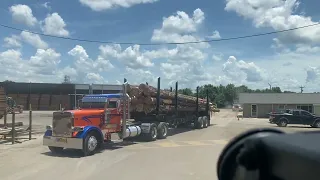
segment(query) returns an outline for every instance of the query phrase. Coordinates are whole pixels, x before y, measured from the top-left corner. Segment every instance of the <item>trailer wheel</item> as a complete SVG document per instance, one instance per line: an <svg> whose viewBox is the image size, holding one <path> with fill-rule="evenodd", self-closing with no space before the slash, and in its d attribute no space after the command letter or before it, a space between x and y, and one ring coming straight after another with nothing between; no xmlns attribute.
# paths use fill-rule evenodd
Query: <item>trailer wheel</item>
<svg viewBox="0 0 320 180"><path fill-rule="evenodd" d="M65 148L61 147L58 147L48 146L49 150L54 154L60 154L63 150Z"/></svg>
<svg viewBox="0 0 320 180"><path fill-rule="evenodd" d="M207 116L203 116L202 118L203 122L203 128L207 128L208 126L208 120Z"/></svg>
<svg viewBox="0 0 320 180"><path fill-rule="evenodd" d="M144 134L145 140L148 141L155 141L157 138L158 134L157 125L153 123L150 125L150 129L149 133Z"/></svg>
<svg viewBox="0 0 320 180"><path fill-rule="evenodd" d="M157 133L158 131L157 138L160 139L165 139L167 137L168 131L168 127L166 123L162 122L160 122L157 128Z"/></svg>
<svg viewBox="0 0 320 180"><path fill-rule="evenodd" d="M195 128L198 129L202 129L203 127L203 123L204 125L203 121L204 122L202 117L198 117L195 123Z"/></svg>
<svg viewBox="0 0 320 180"><path fill-rule="evenodd" d="M97 136L95 132L90 132L86 137L84 140L83 151L84 156L86 156L93 155L97 150L99 146L99 142Z"/></svg>

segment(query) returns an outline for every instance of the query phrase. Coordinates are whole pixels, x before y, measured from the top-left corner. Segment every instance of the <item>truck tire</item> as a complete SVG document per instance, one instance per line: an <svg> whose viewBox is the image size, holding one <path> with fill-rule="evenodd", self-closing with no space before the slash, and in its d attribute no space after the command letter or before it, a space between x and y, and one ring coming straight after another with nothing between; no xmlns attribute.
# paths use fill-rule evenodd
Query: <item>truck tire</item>
<svg viewBox="0 0 320 180"><path fill-rule="evenodd" d="M285 118L281 118L278 123L277 125L280 127L286 127L288 123L288 120Z"/></svg>
<svg viewBox="0 0 320 180"><path fill-rule="evenodd" d="M149 133L144 134L144 139L147 141L155 141L157 139L158 133L157 125L154 123L153 122L150 126L150 130Z"/></svg>
<svg viewBox="0 0 320 180"><path fill-rule="evenodd" d="M54 154L58 154L62 153L62 152L64 148L62 147L58 147L48 146L49 150Z"/></svg>
<svg viewBox="0 0 320 180"><path fill-rule="evenodd" d="M165 139L167 137L168 131L168 127L166 123L162 122L160 122L157 128L157 138L160 139Z"/></svg>
<svg viewBox="0 0 320 180"><path fill-rule="evenodd" d="M320 128L320 120L317 120L312 127L316 128Z"/></svg>
<svg viewBox="0 0 320 180"><path fill-rule="evenodd" d="M202 129L203 127L203 117L198 117L195 123L195 128L198 129Z"/></svg>
<svg viewBox="0 0 320 180"><path fill-rule="evenodd" d="M203 122L203 128L207 128L208 126L208 120L207 116L203 116L202 118Z"/></svg>
<svg viewBox="0 0 320 180"><path fill-rule="evenodd" d="M84 156L88 156L92 155L97 151L99 146L100 146L99 143L98 136L97 138L97 133L93 132L90 132L86 137L84 140L83 148L82 152L83 151Z"/></svg>

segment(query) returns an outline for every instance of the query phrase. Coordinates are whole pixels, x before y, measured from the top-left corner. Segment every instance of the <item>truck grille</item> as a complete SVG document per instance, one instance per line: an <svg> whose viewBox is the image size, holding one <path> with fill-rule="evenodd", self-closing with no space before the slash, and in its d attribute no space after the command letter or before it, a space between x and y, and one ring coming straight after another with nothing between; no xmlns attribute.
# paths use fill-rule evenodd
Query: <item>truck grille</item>
<svg viewBox="0 0 320 180"><path fill-rule="evenodd" d="M52 130L53 128L52 135L54 136L67 137L71 137L72 135L73 118L73 114L70 112L55 112L53 113L53 117Z"/></svg>

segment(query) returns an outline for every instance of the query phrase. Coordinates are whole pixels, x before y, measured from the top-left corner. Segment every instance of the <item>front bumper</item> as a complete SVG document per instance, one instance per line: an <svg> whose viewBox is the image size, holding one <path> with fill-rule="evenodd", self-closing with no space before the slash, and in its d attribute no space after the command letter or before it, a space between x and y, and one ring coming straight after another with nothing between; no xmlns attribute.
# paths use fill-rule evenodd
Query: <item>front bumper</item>
<svg viewBox="0 0 320 180"><path fill-rule="evenodd" d="M48 136L44 136L43 139L43 145L45 146L60 147L74 149L83 149L83 139L77 138L70 138L58 137Z"/></svg>

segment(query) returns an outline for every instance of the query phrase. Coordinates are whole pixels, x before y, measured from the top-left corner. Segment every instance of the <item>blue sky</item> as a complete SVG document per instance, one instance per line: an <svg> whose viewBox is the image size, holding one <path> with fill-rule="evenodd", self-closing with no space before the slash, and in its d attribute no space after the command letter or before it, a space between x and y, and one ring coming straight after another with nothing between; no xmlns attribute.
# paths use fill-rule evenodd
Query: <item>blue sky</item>
<svg viewBox="0 0 320 180"><path fill-rule="evenodd" d="M319 53L320 27L314 27L294 32L257 37L232 41L214 42L209 44L177 46L173 45L149 46L141 46L135 50L131 50L134 46L121 45L121 50L107 44L80 42L47 37L43 36L35 37L25 32L17 31L1 27L0 37L3 41L0 47L0 64L5 70L1 80L9 79L19 81L59 82L63 79L63 75L69 75L72 81L78 83L119 83L125 77L132 83L138 83L148 81L152 84L158 76L162 77L164 84L168 86L175 81L180 81L183 87L194 87L205 83L220 84L234 83L238 85L244 84L254 88L263 88L268 87L268 82L283 89L297 91L299 85L305 85L308 92L319 91L320 69ZM289 0L285 3L281 0L218 0L214 1L204 0L195 1L171 0L145 0L144 4L139 0L133 0L126 4L127 0L98 0L99 5L87 0L53 1L45 1L8 0L0 2L0 24L51 35L83 39L105 41L146 43L181 42L189 39L202 40L226 38L261 33L297 27L317 22L320 16L316 8L320 3L314 0L307 1ZM184 19L177 15L178 10L188 16ZM15 39L18 44L8 44L8 38ZM211 37L214 31L219 32L220 37ZM198 22L192 18L195 11L198 15ZM161 33L155 41L157 28Z"/></svg>

